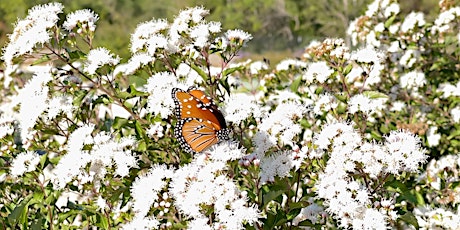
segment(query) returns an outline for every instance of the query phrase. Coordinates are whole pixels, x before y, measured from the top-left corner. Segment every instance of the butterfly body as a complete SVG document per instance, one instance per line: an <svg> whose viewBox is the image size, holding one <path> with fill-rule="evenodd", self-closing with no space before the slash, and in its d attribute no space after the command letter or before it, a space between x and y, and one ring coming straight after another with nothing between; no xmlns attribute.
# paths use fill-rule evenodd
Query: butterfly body
<svg viewBox="0 0 460 230"><path fill-rule="evenodd" d="M229 129L228 131L224 117L210 97L206 96L203 91L193 88L184 91L178 88L174 88L172 91L172 97L175 103L175 114L178 119L174 132L175 136L180 143L182 148L189 152L193 153L200 152L222 140L228 139Z"/></svg>

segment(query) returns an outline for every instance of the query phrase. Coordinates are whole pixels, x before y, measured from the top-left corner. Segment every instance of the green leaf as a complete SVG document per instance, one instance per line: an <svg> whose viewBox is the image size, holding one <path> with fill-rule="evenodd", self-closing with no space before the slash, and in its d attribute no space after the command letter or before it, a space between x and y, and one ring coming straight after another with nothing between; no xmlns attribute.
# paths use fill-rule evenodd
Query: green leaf
<svg viewBox="0 0 460 230"><path fill-rule="evenodd" d="M343 71L342 70L343 75L346 75L350 73L353 68L353 64L350 63L350 64L345 67Z"/></svg>
<svg viewBox="0 0 460 230"><path fill-rule="evenodd" d="M148 96L149 94L145 92L142 91L138 91L134 85L132 83L127 90L127 92L131 94L133 96L131 97L144 96Z"/></svg>
<svg viewBox="0 0 460 230"><path fill-rule="evenodd" d="M9 222L19 224L21 225L26 223L27 219L27 214L28 210L29 202L32 198L32 195L29 195L24 199L16 206L11 214L7 217Z"/></svg>
<svg viewBox="0 0 460 230"><path fill-rule="evenodd" d="M299 75L292 83L290 87L290 88L292 92L298 92L298 89L302 80L302 75Z"/></svg>
<svg viewBox="0 0 460 230"><path fill-rule="evenodd" d="M38 59L33 62L32 65L35 65L43 63L48 61L51 60L48 55L46 55L46 54L42 56Z"/></svg>
<svg viewBox="0 0 460 230"><path fill-rule="evenodd" d="M230 74L234 73L236 71L243 69L243 66L237 66L239 67L228 68L224 69L222 73L222 76L225 77L229 75Z"/></svg>
<svg viewBox="0 0 460 230"><path fill-rule="evenodd" d="M365 96L369 97L371 99L376 99L383 98L387 99L389 98L388 95L382 93L377 91L366 91L362 93Z"/></svg>
<svg viewBox="0 0 460 230"><path fill-rule="evenodd" d="M141 123L140 122L136 120L135 123L135 127L136 133L138 136L139 137L143 139L145 138L145 131L142 127Z"/></svg>
<svg viewBox="0 0 460 230"><path fill-rule="evenodd" d="M219 81L220 85L222 85L228 94L230 95L230 86L228 82L228 78L226 76L225 78L221 78Z"/></svg>
<svg viewBox="0 0 460 230"><path fill-rule="evenodd" d="M394 19L395 21L396 15L393 15L393 16L386 20L384 24L385 28L389 28L393 23Z"/></svg>
<svg viewBox="0 0 460 230"><path fill-rule="evenodd" d="M115 117L113 124L113 128L116 129L121 129L121 128L126 126L128 124L129 120L124 118L119 117Z"/></svg>
<svg viewBox="0 0 460 230"><path fill-rule="evenodd" d="M424 196L424 195L419 192L415 192L415 194L417 202L418 205L423 206L425 205Z"/></svg>
<svg viewBox="0 0 460 230"><path fill-rule="evenodd" d="M44 193L42 191L38 191L38 190L34 192L33 195L32 199L30 200L29 205L34 204L42 204L44 199Z"/></svg>
<svg viewBox="0 0 460 230"><path fill-rule="evenodd" d="M69 58L72 62L72 60L77 60L81 59L81 58L86 56L87 55L79 50L75 50L73 51L69 49L66 49L67 52L69 56Z"/></svg>
<svg viewBox="0 0 460 230"><path fill-rule="evenodd" d="M30 227L31 230L39 230L44 229L41 225L42 221L43 223L43 218L41 217L39 218L32 223Z"/></svg>
<svg viewBox="0 0 460 230"><path fill-rule="evenodd" d="M193 63L189 66L194 70L203 78L204 82L207 82L209 78L209 77L205 71L198 66Z"/></svg>
<svg viewBox="0 0 460 230"><path fill-rule="evenodd" d="M401 193L401 196L397 198L400 199L408 201L412 203L416 203L417 201L417 199L415 195L411 193L411 191L407 188L406 184L405 184L400 181L396 180L392 180L385 183L385 187L392 188Z"/></svg>
<svg viewBox="0 0 460 230"><path fill-rule="evenodd" d="M270 191L267 193L263 195L263 207L264 207L271 201L275 199L281 195L286 191L282 190L277 190L275 191Z"/></svg>
<svg viewBox="0 0 460 230"><path fill-rule="evenodd" d="M413 226L417 229L419 229L419 227L418 222L416 218L411 212L408 212L403 215L402 215L397 219L399 219Z"/></svg>
<svg viewBox="0 0 460 230"><path fill-rule="evenodd" d="M101 213L97 213L97 223L95 225L103 229L107 229L109 228L109 224L107 218L108 217L106 217L102 214Z"/></svg>
<svg viewBox="0 0 460 230"><path fill-rule="evenodd" d="M85 90L80 90L75 93L75 96L73 101L73 105L77 106L78 108L82 103L83 99L85 98L89 91Z"/></svg>
<svg viewBox="0 0 460 230"><path fill-rule="evenodd" d="M96 104L102 104L107 105L112 103L113 101L112 99L107 96L107 95L104 94L99 96L93 101Z"/></svg>

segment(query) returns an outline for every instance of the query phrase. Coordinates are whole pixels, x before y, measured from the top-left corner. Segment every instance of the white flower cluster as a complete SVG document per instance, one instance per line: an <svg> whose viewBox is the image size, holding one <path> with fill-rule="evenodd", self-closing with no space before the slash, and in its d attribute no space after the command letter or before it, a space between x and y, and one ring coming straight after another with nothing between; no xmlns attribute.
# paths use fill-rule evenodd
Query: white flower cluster
<svg viewBox="0 0 460 230"><path fill-rule="evenodd" d="M292 59L285 59L278 63L276 67L276 71L286 71L292 69L303 69L307 68L307 63L300 60Z"/></svg>
<svg viewBox="0 0 460 230"><path fill-rule="evenodd" d="M149 93L147 108L147 112L160 115L162 118L166 118L171 115L174 109L174 102L172 98L170 93L175 86L177 86L177 79L172 73L168 72L161 72L155 74L148 79L145 88L145 92Z"/></svg>
<svg viewBox="0 0 460 230"><path fill-rule="evenodd" d="M97 69L105 65L110 65L114 66L118 64L120 60L121 59L117 56L114 57L110 52L110 51L105 48L101 47L94 49L90 50L90 51L87 56L87 61L84 67L84 70L88 73L92 75L95 74Z"/></svg>
<svg viewBox="0 0 460 230"><path fill-rule="evenodd" d="M312 83L315 79L318 83L325 83L328 79L334 72L334 70L329 67L325 61L321 61L319 62L310 63L308 66L307 72L306 70L302 78L308 83Z"/></svg>
<svg viewBox="0 0 460 230"><path fill-rule="evenodd" d="M442 208L420 207L416 207L413 212L417 220L420 229L424 230L435 229L460 229L460 214L458 211L454 212Z"/></svg>
<svg viewBox="0 0 460 230"><path fill-rule="evenodd" d="M32 78L26 84L24 88L20 89L18 93L13 100L12 104L19 104L20 108L19 112L15 117L19 123L21 138L23 143L26 143L28 139L32 137L34 133L31 129L33 128L40 115L48 108L48 104L47 104L49 88L48 89L47 83L53 79L53 78L49 71L41 71L35 73Z"/></svg>
<svg viewBox="0 0 460 230"><path fill-rule="evenodd" d="M293 140L295 136L301 132L301 127L296 121L304 116L307 111L307 107L305 105L295 102L287 102L281 104L277 106L275 110L269 114L267 118L264 118L262 122L259 126L259 130L256 134L253 140L256 148L254 152L256 155L263 156L266 150L273 146L277 145L277 140L280 140L282 144L294 146Z"/></svg>
<svg viewBox="0 0 460 230"><path fill-rule="evenodd" d="M224 110L226 115L225 117L227 121L232 122L237 125L243 121L251 116L256 119L261 117L261 113L259 105L256 102L254 98L247 94L241 93L232 94L228 101L225 105Z"/></svg>
<svg viewBox="0 0 460 230"><path fill-rule="evenodd" d="M78 10L67 15L66 20L63 24L63 26L66 30L71 31L75 28L77 28L77 33L81 33L84 31L88 30L92 32L94 32L96 28L96 24L95 24L99 18L98 15L91 10L87 9L82 9L84 10Z"/></svg>
<svg viewBox="0 0 460 230"><path fill-rule="evenodd" d="M432 33L442 33L446 32L452 28L453 27L449 24L452 22L458 17L460 16L460 7L453 7L446 11L440 13L437 19L435 20L433 28Z"/></svg>
<svg viewBox="0 0 460 230"><path fill-rule="evenodd" d="M248 198L246 193L239 190L231 178L224 173L227 170L226 161L242 158L243 154L242 149L238 149L237 143L224 143L214 146L205 154L196 154L192 163L182 166L176 170L167 169L166 166L155 165L145 176L138 177L133 184L131 191L133 198L132 208L136 214L134 220L123 226L124 229L139 228L156 228L159 224L158 219L154 216L147 216L148 210L156 203L160 196L164 199L165 195L161 195L162 191L167 190L172 202L171 206L173 206L186 216L189 220L188 229L243 229L243 224L253 225L257 220L259 216L259 212L256 205L247 205ZM208 215L208 210L213 210L214 215Z"/></svg>
<svg viewBox="0 0 460 230"><path fill-rule="evenodd" d="M55 26L59 19L58 13L62 13L63 5L60 3L50 3L47 4L35 6L28 11L28 16L24 19L18 21L13 32L9 37L9 43L4 49L2 58L6 63L5 76L7 77L14 71L13 58L31 52L38 45L48 42L51 38L49 29Z"/></svg>
<svg viewBox="0 0 460 230"><path fill-rule="evenodd" d="M115 167L114 174L123 177L128 176L130 168L137 167L137 159L130 150L126 150L127 147L135 145L135 140L132 138L123 138L118 141L114 140L111 136L105 133L99 133L94 138L91 134L94 129L94 125L88 125L76 129L70 136L66 147L67 153L61 158L59 162L53 170L53 175L51 179L54 186L58 189L64 188L68 183L73 181L76 186L81 186L86 183L91 183L98 189L107 172L107 167ZM85 145L92 145L91 150L84 150ZM89 163L89 172L85 169Z"/></svg>
<svg viewBox="0 0 460 230"><path fill-rule="evenodd" d="M396 213L390 210L385 210L371 205L375 204L370 198L379 199L383 202L384 197L372 197L371 191L366 187L367 183L352 176L364 172L370 178L375 179L379 176L387 173L398 174L405 171L414 172L418 170L419 164L423 163L427 157L424 150L420 146L420 140L411 134L404 132L393 132L386 138L386 142L382 144L364 142L361 136L351 125L344 123L336 123L325 126L315 138L314 143L319 150L328 151L329 159L323 173L319 177L316 188L318 197L325 200L326 211L330 213L337 219L342 227L351 227L355 229L384 228L388 226L388 219L395 219Z"/></svg>
<svg viewBox="0 0 460 230"><path fill-rule="evenodd" d="M375 112L384 108L384 105L385 99L381 98L376 99L372 99L369 97L362 94L358 94L356 95L351 97L348 103L348 112L352 114L353 114L361 110L364 114L369 115Z"/></svg>

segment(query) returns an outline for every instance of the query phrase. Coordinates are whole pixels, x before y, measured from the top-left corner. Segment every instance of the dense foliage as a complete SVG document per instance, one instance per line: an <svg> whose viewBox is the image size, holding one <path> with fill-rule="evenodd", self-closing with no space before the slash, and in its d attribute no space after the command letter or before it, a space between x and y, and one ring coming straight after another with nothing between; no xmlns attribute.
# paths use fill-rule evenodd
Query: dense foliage
<svg viewBox="0 0 460 230"><path fill-rule="evenodd" d="M202 7L187 8L174 14L171 20L156 18L140 23L130 35L129 56L125 61L113 50L97 45L100 15L89 9L77 10L64 15L64 4L50 3L33 7L24 18L18 20L3 50L0 98L0 212L2 227L14 229L77 229L95 227L106 229L244 229L351 228L355 229L416 228L460 229L458 207L460 196L458 173L460 162L459 154L460 88L458 81L460 50L460 6L449 0L439 0L439 14L430 22L420 11L403 14L396 0L374 0L360 17L351 22L347 32L355 51L342 39L327 39L309 44L301 59L288 58L271 66L266 60L235 62L235 57L256 37L239 29L223 30L220 22L209 20L209 11ZM170 92L175 88L186 90L190 85L202 89L220 108L232 133L230 140L224 140L199 153L191 154L183 149L173 133L181 119L174 114L176 106Z"/></svg>

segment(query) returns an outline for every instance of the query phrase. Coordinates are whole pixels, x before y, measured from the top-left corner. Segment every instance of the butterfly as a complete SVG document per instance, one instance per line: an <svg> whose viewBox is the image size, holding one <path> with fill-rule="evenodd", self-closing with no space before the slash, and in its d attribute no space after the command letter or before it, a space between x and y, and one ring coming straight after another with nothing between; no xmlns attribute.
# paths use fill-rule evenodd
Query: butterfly
<svg viewBox="0 0 460 230"><path fill-rule="evenodd" d="M178 119L174 132L174 134L183 149L190 153L195 153L200 152L217 143L222 140L228 139L229 130L226 125L226 122L222 113L209 97L204 92L193 87L190 87L187 91L177 88L173 88L172 93L172 97L175 103L175 114Z"/></svg>

